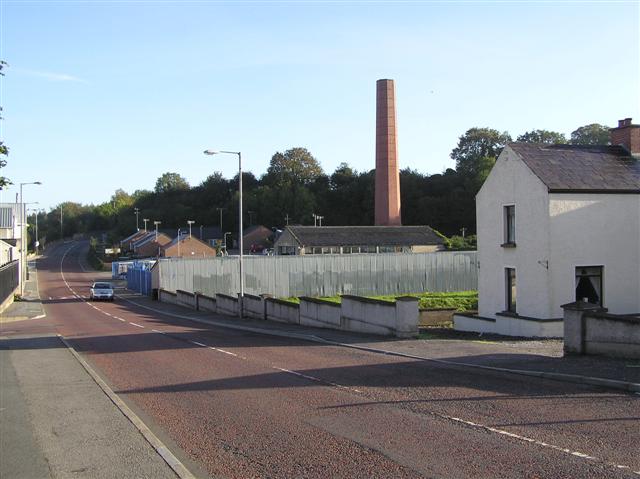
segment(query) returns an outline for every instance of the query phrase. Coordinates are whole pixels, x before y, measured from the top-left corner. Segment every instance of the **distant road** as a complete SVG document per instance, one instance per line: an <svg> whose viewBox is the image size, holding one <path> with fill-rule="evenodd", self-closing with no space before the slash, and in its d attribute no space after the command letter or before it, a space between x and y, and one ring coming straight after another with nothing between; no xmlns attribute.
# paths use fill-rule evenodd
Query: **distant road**
<svg viewBox="0 0 640 479"><path fill-rule="evenodd" d="M271 337L199 324L155 314L126 302L88 303L73 294L88 297L90 282L100 274L82 271L79 263L80 247L76 244L62 244L39 263L40 290L52 329L66 337L111 387L184 462L215 477L358 477L474 477L583 478L640 477L640 435L640 397L578 385L417 361L291 339Z"/></svg>

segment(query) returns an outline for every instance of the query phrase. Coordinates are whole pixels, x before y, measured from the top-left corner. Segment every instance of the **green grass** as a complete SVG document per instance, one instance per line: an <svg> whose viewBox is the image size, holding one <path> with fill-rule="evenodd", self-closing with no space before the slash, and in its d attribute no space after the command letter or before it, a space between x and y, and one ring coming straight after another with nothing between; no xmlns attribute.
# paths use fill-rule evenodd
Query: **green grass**
<svg viewBox="0 0 640 479"><path fill-rule="evenodd" d="M432 292L416 293L401 295L391 295L369 296L366 297L390 302L394 302L398 296L410 296L417 297L419 301L419 309L425 309L446 308L455 309L459 311L467 311L477 309L478 295L477 291L464 291L460 292ZM327 297L323 297L317 298L330 302L340 304L342 298L338 295ZM281 298L282 300L297 304L300 302L298 297L290 297L286 298Z"/></svg>

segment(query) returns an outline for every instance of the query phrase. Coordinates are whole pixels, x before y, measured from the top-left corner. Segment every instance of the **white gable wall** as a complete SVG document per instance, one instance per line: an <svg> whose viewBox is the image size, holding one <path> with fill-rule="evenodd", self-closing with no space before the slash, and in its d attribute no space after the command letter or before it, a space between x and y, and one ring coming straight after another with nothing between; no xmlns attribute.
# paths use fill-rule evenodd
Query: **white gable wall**
<svg viewBox="0 0 640 479"><path fill-rule="evenodd" d="M505 147L476 198L477 229L479 270L479 316L495 318L496 313L506 310L506 290L505 267L516 268L517 304L517 313L522 316L537 318L560 317L553 314L551 294L548 287L550 276L545 266L549 258L549 197L547 188L519 158L510 148ZM515 249L500 246L505 242L504 208L508 205L515 205Z"/></svg>
<svg viewBox="0 0 640 479"><path fill-rule="evenodd" d="M581 266L603 266L603 291L604 304L613 314L640 313L640 196L632 194L557 194L551 193L549 204L551 250L550 267L551 279L550 286L553 317L562 317L560 305L575 301L575 268Z"/></svg>

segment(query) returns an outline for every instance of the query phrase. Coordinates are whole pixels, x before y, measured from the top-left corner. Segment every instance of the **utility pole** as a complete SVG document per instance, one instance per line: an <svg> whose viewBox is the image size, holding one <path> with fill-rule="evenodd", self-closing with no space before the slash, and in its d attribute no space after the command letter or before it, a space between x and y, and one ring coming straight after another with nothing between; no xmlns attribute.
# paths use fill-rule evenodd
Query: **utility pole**
<svg viewBox="0 0 640 479"><path fill-rule="evenodd" d="M161 224L161 221L154 221L155 229L155 240L157 243L158 235L158 225Z"/></svg>
<svg viewBox="0 0 640 479"><path fill-rule="evenodd" d="M289 218L288 212L285 217L285 221L287 226L289 225L289 221L290 217Z"/></svg>
<svg viewBox="0 0 640 479"><path fill-rule="evenodd" d="M219 222L220 226L220 233L223 234L223 212L224 208L219 207L215 209L219 212L219 218L220 218Z"/></svg>
<svg viewBox="0 0 640 479"><path fill-rule="evenodd" d="M62 203L60 206L60 226L61 236L61 240L63 240L63 212Z"/></svg>
<svg viewBox="0 0 640 479"><path fill-rule="evenodd" d="M319 226L321 227L322 225L322 221L324 218L324 216L316 215L318 216L316 216L319 222Z"/></svg>
<svg viewBox="0 0 640 479"><path fill-rule="evenodd" d="M187 221L189 228L189 236L190 240L192 236L192 224L196 222L193 220L187 220Z"/></svg>
<svg viewBox="0 0 640 479"><path fill-rule="evenodd" d="M144 231L147 232L147 222L150 220L147 218L143 218L144 226Z"/></svg>
<svg viewBox="0 0 640 479"><path fill-rule="evenodd" d="M462 238L464 239L465 237L466 228L464 226L461 230L462 234Z"/></svg>

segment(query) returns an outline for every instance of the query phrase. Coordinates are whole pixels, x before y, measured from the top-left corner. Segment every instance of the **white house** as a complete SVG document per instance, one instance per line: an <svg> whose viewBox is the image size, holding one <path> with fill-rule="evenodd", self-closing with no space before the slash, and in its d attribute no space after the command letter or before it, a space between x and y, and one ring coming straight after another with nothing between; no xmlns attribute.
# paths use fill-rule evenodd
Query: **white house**
<svg viewBox="0 0 640 479"><path fill-rule="evenodd" d="M619 126L611 130L611 146L588 146L512 143L505 147L476 198L479 272L479 313L474 316L457 315L454 320L455 328L460 330L497 333L514 336L563 337L562 305L584 298L617 314L636 314L640 312L640 125L633 125L629 118L619 122Z"/></svg>

